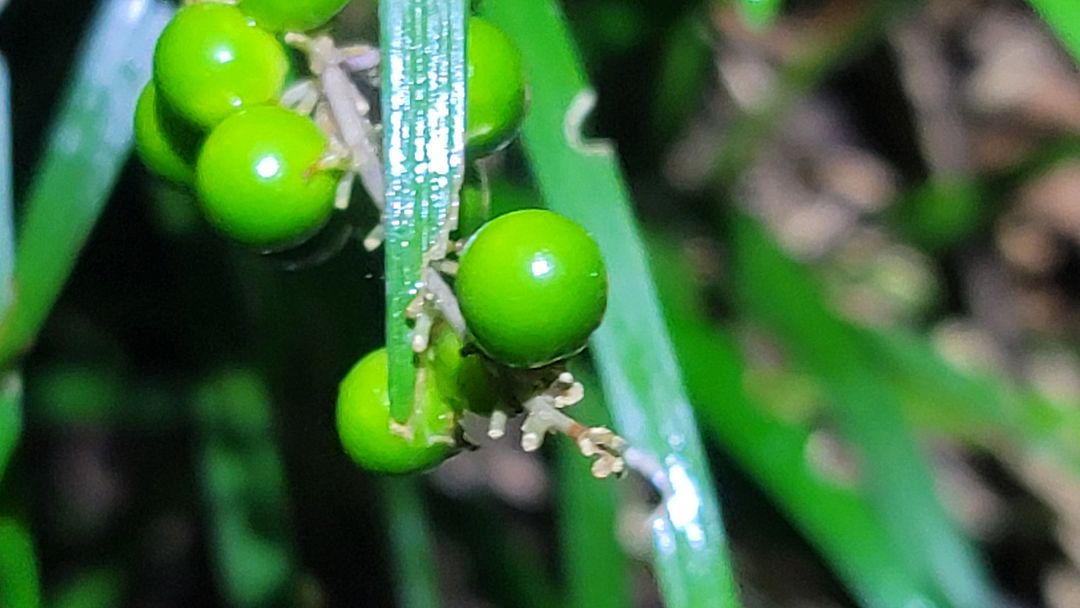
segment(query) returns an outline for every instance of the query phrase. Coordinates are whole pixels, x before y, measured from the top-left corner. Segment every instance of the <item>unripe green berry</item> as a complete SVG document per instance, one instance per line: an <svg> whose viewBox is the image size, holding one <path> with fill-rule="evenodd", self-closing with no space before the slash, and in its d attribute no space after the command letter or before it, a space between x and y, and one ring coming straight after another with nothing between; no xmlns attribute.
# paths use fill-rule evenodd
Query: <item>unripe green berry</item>
<svg viewBox="0 0 1080 608"><path fill-rule="evenodd" d="M349 0L240 0L238 6L240 10L255 20L259 26L271 31L278 32L294 31L301 32L317 28L327 23L348 4Z"/></svg>
<svg viewBox="0 0 1080 608"><path fill-rule="evenodd" d="M457 411L468 410L483 415L489 415L494 408L502 406L502 401L497 389L495 380L487 368L483 357L475 354L468 356L462 356L463 343L460 338L447 328L441 328L433 336L433 342L429 350L432 363L430 368L433 372L441 393L449 404Z"/></svg>
<svg viewBox="0 0 1080 608"><path fill-rule="evenodd" d="M194 177L194 162L200 134L189 125L183 123L159 97L153 82L149 82L144 88L138 100L134 117L134 142L137 153L145 165L163 178L185 185L191 185Z"/></svg>
<svg viewBox="0 0 1080 608"><path fill-rule="evenodd" d="M533 209L513 212L496 218L482 227L468 242L460 258L456 289L462 313L477 346L491 358L508 366L526 368L539 367L579 352L601 321L606 305L606 271L599 247L581 226L562 216L546 210Z"/></svg>
<svg viewBox="0 0 1080 608"><path fill-rule="evenodd" d="M260 106L232 115L213 130L204 143L196 164L196 191L206 216L218 229L245 244L264 249L275 249L295 244L317 231L329 218L333 210L338 176L337 171L319 170L317 164L325 153L328 143L327 138L310 119L278 106Z"/></svg>
<svg viewBox="0 0 1080 608"><path fill-rule="evenodd" d="M527 102L526 83L521 57L515 45L504 33L489 22L479 17L470 17L467 28L466 138L468 153L474 157L488 154L507 144L515 135L525 115Z"/></svg>
<svg viewBox="0 0 1080 608"><path fill-rule="evenodd" d="M422 471L437 464L451 455L455 449L449 440L453 436L456 420L455 412L442 398L434 382L428 383L421 398L427 399L424 410L426 420L416 421L418 428L394 430L392 426L388 388L388 357L385 349L380 349L365 356L355 365L342 382L339 391L336 414L337 429L342 446L355 463L370 471L389 474L401 474Z"/></svg>
<svg viewBox="0 0 1080 608"><path fill-rule="evenodd" d="M231 114L243 108L274 101L281 93L288 68L288 60L284 49L271 33L255 26L251 20L233 6L209 2L189 5L180 9L163 31L156 46L154 58L154 79L160 94L181 116L204 129L210 129Z"/></svg>

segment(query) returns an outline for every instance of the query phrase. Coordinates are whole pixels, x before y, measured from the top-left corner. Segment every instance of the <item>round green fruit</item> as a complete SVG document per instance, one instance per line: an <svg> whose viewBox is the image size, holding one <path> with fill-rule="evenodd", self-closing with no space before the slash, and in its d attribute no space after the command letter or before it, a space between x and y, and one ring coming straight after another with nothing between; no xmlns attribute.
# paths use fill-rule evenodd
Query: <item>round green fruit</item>
<svg viewBox="0 0 1080 608"><path fill-rule="evenodd" d="M469 153L475 157L491 153L508 143L516 133L524 117L526 109L526 85L521 56L513 42L500 30L482 18L470 17L467 28L466 141Z"/></svg>
<svg viewBox="0 0 1080 608"><path fill-rule="evenodd" d="M341 383L337 403L336 419L339 438L346 453L361 467L378 473L401 474L422 471L443 461L453 453L452 438L456 421L454 410L443 401L435 383L429 383L424 396L428 401L425 408L426 419L421 422L424 428L408 437L392 428L388 387L388 357L385 349L380 349L367 355L356 364Z"/></svg>
<svg viewBox="0 0 1080 608"><path fill-rule="evenodd" d="M278 106L260 106L230 116L213 130L203 144L196 166L196 192L206 216L220 230L244 244L268 250L293 245L312 235L327 221L332 213L339 173L316 168L327 147L329 141L310 119Z"/></svg>
<svg viewBox="0 0 1080 608"><path fill-rule="evenodd" d="M259 26L271 31L278 32L294 31L301 32L317 28L327 23L348 4L349 0L240 0L238 8L253 19Z"/></svg>
<svg viewBox="0 0 1080 608"><path fill-rule="evenodd" d="M468 410L487 416L497 407L502 407L495 380L488 370L483 357L476 355L462 356L463 343L457 335L448 329L444 328L433 336L433 346L429 350L432 363L430 367L433 371L439 390L449 404L457 411Z"/></svg>
<svg viewBox="0 0 1080 608"><path fill-rule="evenodd" d="M183 123L159 97L153 82L149 82L144 88L138 100L134 117L134 142L137 153L147 167L165 179L187 185L193 183L194 171L194 159L200 135L191 127Z"/></svg>
<svg viewBox="0 0 1080 608"><path fill-rule="evenodd" d="M457 227L451 235L454 240L463 239L472 234L491 218L492 211L490 191L485 179L476 171L468 170L465 175L465 179L460 191Z"/></svg>
<svg viewBox="0 0 1080 608"><path fill-rule="evenodd" d="M601 322L606 305L607 288L605 266L598 246L581 226L562 216L546 210L530 209L510 213L496 218L482 227L467 243L461 255L456 285L461 310L477 346L492 359L512 367L530 368L539 367L574 354L584 348L589 336Z"/></svg>
<svg viewBox="0 0 1080 608"><path fill-rule="evenodd" d="M286 52L272 34L258 27L234 6L209 2L189 5L179 10L160 36L154 54L154 80L162 97L184 118L205 129L210 129L231 114L243 108L276 100L283 88L288 67Z"/></svg>

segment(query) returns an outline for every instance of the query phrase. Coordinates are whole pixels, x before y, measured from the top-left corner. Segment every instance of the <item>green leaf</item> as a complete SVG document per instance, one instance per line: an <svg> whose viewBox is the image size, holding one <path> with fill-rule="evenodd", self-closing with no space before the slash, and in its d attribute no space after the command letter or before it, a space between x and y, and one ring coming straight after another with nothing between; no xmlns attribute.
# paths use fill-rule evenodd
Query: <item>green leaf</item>
<svg viewBox="0 0 1080 608"><path fill-rule="evenodd" d="M201 385L193 397L193 407L199 430L201 476L204 497L208 506L213 538L214 560L228 603L240 607L273 605L283 600L293 581L295 563L288 523L283 465L273 438L271 403L265 387L256 375L239 370L229 370Z"/></svg>
<svg viewBox="0 0 1080 608"><path fill-rule="evenodd" d="M872 359L907 405L915 422L932 430L974 443L993 454L1006 445L1011 453L1050 457L1063 469L1080 479L1080 444L1075 440L1080 434L1080 410L1065 404L1056 404L1036 393L1019 389L1000 377L964 372L947 363L924 339L895 330L887 331L861 330L862 336L872 353Z"/></svg>
<svg viewBox="0 0 1080 608"><path fill-rule="evenodd" d="M394 567L396 587L395 591L399 605L405 608L436 608L440 605L436 563L430 529L418 480L406 477L394 478L387 477L382 482L385 515L388 522L388 533Z"/></svg>
<svg viewBox="0 0 1080 608"><path fill-rule="evenodd" d="M1080 6L1073 0L1029 0L1029 2L1054 31L1077 63L1080 66Z"/></svg>
<svg viewBox="0 0 1080 608"><path fill-rule="evenodd" d="M559 443L557 454L557 512L563 568L567 578L567 598L563 605L572 608L627 608L633 605L630 594L628 560L621 547L616 534L619 499L617 486L610 483L598 483L589 470L589 462L582 458L577 446L565 441ZM578 421L591 426L611 424L600 397L601 391L594 372L582 365L574 365L574 376L585 385L586 398L572 409Z"/></svg>
<svg viewBox="0 0 1080 608"><path fill-rule="evenodd" d="M34 549L33 539L23 522L9 517L1 517L0 522L0 606L24 608L35 608L41 605L41 599L37 564Z"/></svg>
<svg viewBox="0 0 1080 608"><path fill-rule="evenodd" d="M782 0L739 0L738 5L743 18L751 27L763 29L772 24L782 7Z"/></svg>
<svg viewBox="0 0 1080 608"><path fill-rule="evenodd" d="M113 566L108 566L78 574L73 580L64 584L60 591L53 593L48 605L54 608L111 608L122 605L127 583L126 577L120 568Z"/></svg>
<svg viewBox="0 0 1080 608"><path fill-rule="evenodd" d="M11 372L0 375L0 483L4 478L4 473L11 458L18 444L22 429L22 407L22 384L19 372Z"/></svg>
<svg viewBox="0 0 1080 608"><path fill-rule="evenodd" d="M667 606L675 608L686 606L734 606L738 604L728 553L728 544L713 483L667 333L618 164L609 145L581 140L581 125L592 105L593 95L557 4L549 0L490 0L482 5L483 11L519 45L532 89L532 105L523 128L524 145L547 206L583 224L595 236L609 264L609 308L604 322L591 341L592 351L618 431L656 467L671 489L652 528L656 575Z"/></svg>
<svg viewBox="0 0 1080 608"><path fill-rule="evenodd" d="M0 321L2 321L14 295L14 233L13 182L13 161L11 151L12 135L11 131L12 119L10 104L10 77L5 57L0 53Z"/></svg>
<svg viewBox="0 0 1080 608"><path fill-rule="evenodd" d="M389 359L389 386L392 416L403 423L412 411L415 376L410 330L405 319L405 308L417 295L422 272L430 258L441 254L432 248L444 243L449 232L448 212L464 177L465 82L465 44L466 0L383 0L380 7L383 82L382 91L386 193L385 225L386 285L386 341Z"/></svg>
<svg viewBox="0 0 1080 608"><path fill-rule="evenodd" d="M742 313L764 324L782 340L796 360L819 376L825 385L841 427L859 457L865 486L873 505L882 515L899 556L913 568L919 568L944 591L952 606L971 607L994 605L996 594L974 550L944 510L935 493L931 471L920 454L901 411L901 401L872 365L872 358L849 326L829 311L807 271L788 259L761 227L745 216L736 216L733 222L733 285L736 304Z"/></svg>
<svg viewBox="0 0 1080 608"><path fill-rule="evenodd" d="M6 61L0 53L0 323L12 300L14 284L13 275L14 266L13 193L11 144L10 80ZM0 365L0 482L3 478L7 464L18 442L22 425L22 394L20 378L17 373L4 374Z"/></svg>
<svg viewBox="0 0 1080 608"><path fill-rule="evenodd" d="M933 584L899 557L880 514L873 510L862 494L831 482L813 471L807 459L810 431L779 419L749 397L744 388L744 365L735 341L710 323L700 310L699 294L695 290L687 265L670 245L655 238L649 245L654 268L664 270L655 274L672 336L693 402L703 425L772 498L832 566L864 606L883 607L943 604Z"/></svg>
<svg viewBox="0 0 1080 608"><path fill-rule="evenodd" d="M32 341L46 319L113 188L114 183L132 145L132 117L138 94L150 77L153 51L157 36L174 9L162 0L104 0L96 11L89 34L77 56L80 58L56 119L42 160L34 173L17 238L15 273L17 288L15 303L0 321L0 369L8 366Z"/></svg>

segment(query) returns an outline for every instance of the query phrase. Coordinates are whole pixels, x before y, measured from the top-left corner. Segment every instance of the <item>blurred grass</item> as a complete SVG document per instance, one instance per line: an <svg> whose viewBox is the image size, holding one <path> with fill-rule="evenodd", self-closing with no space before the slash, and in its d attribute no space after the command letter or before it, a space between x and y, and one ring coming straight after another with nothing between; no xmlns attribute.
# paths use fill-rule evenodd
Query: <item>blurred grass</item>
<svg viewBox="0 0 1080 608"><path fill-rule="evenodd" d="M389 477L382 480L381 487L391 555L397 575L395 582L395 592L400 608L436 608L440 607L437 567L431 535L418 479L406 477Z"/></svg>
<svg viewBox="0 0 1080 608"><path fill-rule="evenodd" d="M481 12L507 32L520 47L532 92L532 105L523 129L524 146L547 206L582 223L595 236L609 264L609 305L604 323L591 339L592 351L618 431L661 468L672 489L652 527L656 576L666 604L673 608L708 605L735 606L738 602L718 500L658 303L617 160L607 144L581 141L581 124L591 109L592 94L557 4L548 0L508 1L486 1Z"/></svg>
<svg viewBox="0 0 1080 608"><path fill-rule="evenodd" d="M15 608L36 608L41 605L41 600L33 538L23 522L18 519L9 517L0 517L0 606Z"/></svg>
<svg viewBox="0 0 1080 608"><path fill-rule="evenodd" d="M14 294L14 221L11 142L10 78L6 61L0 53L0 323L2 323ZM0 483L4 478L4 472L21 434L22 418L21 381L17 372L5 373L0 365Z"/></svg>
<svg viewBox="0 0 1080 608"><path fill-rule="evenodd" d="M380 3L380 16L383 84L381 94L384 131L384 157L387 194L384 222L385 232L387 311L386 345L389 358L389 385L392 417L404 423L412 412L415 378L411 334L405 318L405 308L415 298L422 270L426 267L433 246L448 235L447 219L452 200L464 179L465 79L465 42L466 0L385 0Z"/></svg>
<svg viewBox="0 0 1080 608"><path fill-rule="evenodd" d="M899 396L881 381L868 352L847 325L829 312L808 272L788 259L761 227L745 216L735 216L731 226L733 298L738 310L747 318L760 322L780 339L794 359L821 378L842 431L857 455L863 484L874 507L881 513L899 558L907 561L908 567L921 570L942 589L953 606L977 608L994 605L996 595L977 554L943 508L936 495L931 472L908 429Z"/></svg>
<svg viewBox="0 0 1080 608"><path fill-rule="evenodd" d="M838 21L829 28L815 32L798 52L779 67L775 84L769 92L767 100L760 106L746 109L726 128L723 147L711 174L714 183L722 188L732 186L752 162L763 144L769 141L770 134L784 125L783 119L797 102L837 68L880 40L896 19L917 5L917 0L876 0L861 5L846 18Z"/></svg>
<svg viewBox="0 0 1080 608"><path fill-rule="evenodd" d="M763 29L768 27L773 23L783 7L783 0L739 0L738 5L740 12L747 24L754 28Z"/></svg>
<svg viewBox="0 0 1080 608"><path fill-rule="evenodd" d="M1080 6L1073 0L1029 0L1029 2L1057 35L1076 63L1080 66Z"/></svg>
<svg viewBox="0 0 1080 608"><path fill-rule="evenodd" d="M117 567L101 567L79 574L72 580L62 586L60 590L50 597L48 604L51 608L113 608L122 605L126 581L123 573Z"/></svg>
<svg viewBox="0 0 1080 608"><path fill-rule="evenodd" d="M11 85L9 71L5 57L0 52L0 320L4 319L8 308L14 296L14 281L13 277L15 248L14 246L13 161L11 150L12 141Z"/></svg>
<svg viewBox="0 0 1080 608"><path fill-rule="evenodd" d="M875 511L860 492L833 482L814 471L807 455L811 434L806 428L781 420L750 398L744 387L744 365L737 345L702 313L700 298L687 265L672 245L655 237L650 243L650 252L657 279L669 326L693 402L704 427L765 490L830 563L864 606L885 607L917 605L930 600L933 605L944 605L943 594L927 577L900 558L884 525L882 513Z"/></svg>
<svg viewBox="0 0 1080 608"><path fill-rule="evenodd" d="M0 319L0 370L11 365L14 359L30 346L56 300L110 194L132 145L132 116L138 94L150 77L153 51L157 36L174 9L162 0L102 0L78 54L78 62L49 135L46 151L30 185L18 229L15 268L17 296L13 306Z"/></svg>
<svg viewBox="0 0 1080 608"><path fill-rule="evenodd" d="M215 565L220 586L229 605L244 608L282 604L295 583L298 570L293 550L284 475L274 439L270 396L257 375L240 370L226 370L198 387L191 401L198 426L202 491L207 506L212 537L212 561Z"/></svg>

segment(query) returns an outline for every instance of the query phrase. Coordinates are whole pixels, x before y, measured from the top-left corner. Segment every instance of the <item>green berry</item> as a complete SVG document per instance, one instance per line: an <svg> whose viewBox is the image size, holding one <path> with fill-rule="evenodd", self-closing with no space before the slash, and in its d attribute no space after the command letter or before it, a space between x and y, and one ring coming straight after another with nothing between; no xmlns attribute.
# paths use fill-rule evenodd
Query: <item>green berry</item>
<svg viewBox="0 0 1080 608"><path fill-rule="evenodd" d="M196 164L196 190L205 214L218 229L245 244L266 249L274 249L294 244L313 234L329 219L333 209L338 177L337 172L317 169L317 164L327 148L327 138L310 119L278 106L263 106L249 109L231 116L213 130L204 143Z"/></svg>
<svg viewBox="0 0 1080 608"><path fill-rule="evenodd" d="M481 228L468 242L461 256L456 285L461 310L478 347L490 357L508 366L527 368L539 367L579 352L601 321L606 305L606 273L599 247L583 228L565 217L546 210L533 209L513 212L496 218Z"/></svg>
<svg viewBox="0 0 1080 608"><path fill-rule="evenodd" d="M200 3L186 6L179 10L160 36L154 54L154 78L160 94L181 116L205 129L210 129L231 114L243 108L276 100L282 90L288 68L288 60L284 49L270 33L258 27L234 6L215 3Z"/></svg>
<svg viewBox="0 0 1080 608"><path fill-rule="evenodd" d="M238 8L253 19L261 27L274 32L296 31L301 32L317 28L328 22L348 4L349 0L240 0Z"/></svg>
<svg viewBox="0 0 1080 608"><path fill-rule="evenodd" d="M137 153L147 167L164 178L187 186L193 182L194 172L194 158L200 136L191 126L183 123L159 97L153 82L149 82L144 88L138 100L134 117L134 142Z"/></svg>
<svg viewBox="0 0 1080 608"><path fill-rule="evenodd" d="M470 17L467 28L466 141L469 153L475 156L488 154L503 146L511 140L520 126L526 112L526 85L521 56L513 42L500 30L482 18Z"/></svg>
<svg viewBox="0 0 1080 608"><path fill-rule="evenodd" d="M478 173L470 170L466 172L464 182L460 191L458 217L458 224L456 230L451 234L451 238L462 239L472 234L491 218L491 198L488 186Z"/></svg>
<svg viewBox="0 0 1080 608"><path fill-rule="evenodd" d="M451 440L456 422L454 410L443 401L435 383L427 384L422 398L426 398L425 416L420 429L411 429L412 437L406 437L409 431L392 429L388 388L388 357L385 349L380 349L367 355L356 364L341 383L338 396L336 416L338 434L343 448L358 465L371 471L390 474L401 474L420 471L432 467L451 455L454 450Z"/></svg>
<svg viewBox="0 0 1080 608"><path fill-rule="evenodd" d="M475 355L462 356L463 343L453 331L443 328L433 335L433 343L429 351L432 363L430 367L433 371L440 391L446 400L456 411L469 410L486 416L497 407L503 407L496 386L496 381L488 370L483 357Z"/></svg>

